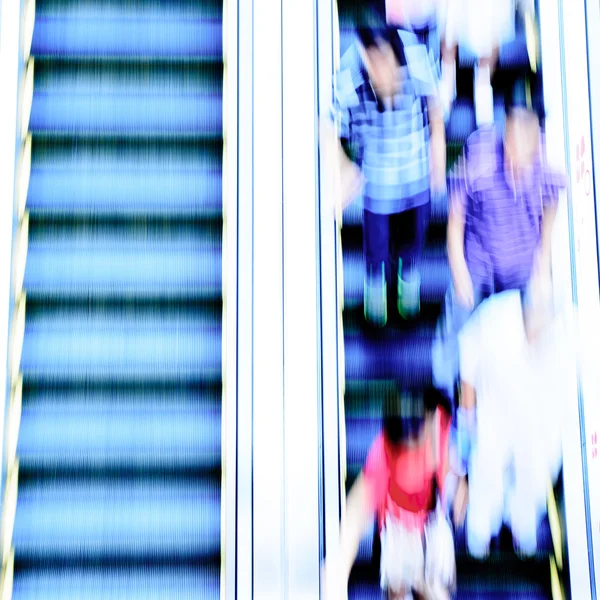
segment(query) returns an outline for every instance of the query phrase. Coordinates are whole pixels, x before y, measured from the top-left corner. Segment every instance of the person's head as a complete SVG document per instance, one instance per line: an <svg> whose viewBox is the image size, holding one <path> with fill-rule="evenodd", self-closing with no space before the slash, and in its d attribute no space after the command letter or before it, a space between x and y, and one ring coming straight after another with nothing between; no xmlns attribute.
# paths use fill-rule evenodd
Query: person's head
<svg viewBox="0 0 600 600"><path fill-rule="evenodd" d="M505 98L506 121L505 126L505 151L514 168L521 169L531 166L538 156L540 147L540 129L544 120L543 108L538 97L532 97L530 81L526 80L518 80L515 85L510 88Z"/></svg>
<svg viewBox="0 0 600 600"><path fill-rule="evenodd" d="M411 446L419 443L424 426L428 418L434 414L437 407L444 404L444 399L440 392L431 386L427 387L424 391L419 391L408 389L401 385L397 385L388 391L384 399L383 424L383 433L387 442L393 446Z"/></svg>
<svg viewBox="0 0 600 600"><path fill-rule="evenodd" d="M551 281L536 279L530 283L526 290L521 293L521 302L524 326L527 339L529 343L535 343L552 320L555 314L555 309Z"/></svg>
<svg viewBox="0 0 600 600"><path fill-rule="evenodd" d="M400 71L399 67L406 64L402 43L397 29L387 26L385 22L378 18L374 18L370 24L357 27L356 32L363 51L363 58L370 81L377 95L383 98L391 97L400 89Z"/></svg>

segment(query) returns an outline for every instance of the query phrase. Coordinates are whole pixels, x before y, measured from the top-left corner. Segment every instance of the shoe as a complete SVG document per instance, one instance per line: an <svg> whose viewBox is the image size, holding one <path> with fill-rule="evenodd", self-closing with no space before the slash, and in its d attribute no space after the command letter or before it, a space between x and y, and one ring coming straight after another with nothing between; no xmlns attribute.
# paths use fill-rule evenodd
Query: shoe
<svg viewBox="0 0 600 600"><path fill-rule="evenodd" d="M419 315L420 311L420 275L416 273L411 277L411 281L404 281L398 274L398 311L401 317L406 320L413 319Z"/></svg>
<svg viewBox="0 0 600 600"><path fill-rule="evenodd" d="M475 68L474 81L474 98L476 118L476 123L478 128L494 123L494 105L493 90L489 76L489 67L482 69Z"/></svg>
<svg viewBox="0 0 600 600"><path fill-rule="evenodd" d="M369 281L369 277L365 277L364 286L364 314L366 321L377 327L384 327L387 322L387 284L384 276L379 282Z"/></svg>

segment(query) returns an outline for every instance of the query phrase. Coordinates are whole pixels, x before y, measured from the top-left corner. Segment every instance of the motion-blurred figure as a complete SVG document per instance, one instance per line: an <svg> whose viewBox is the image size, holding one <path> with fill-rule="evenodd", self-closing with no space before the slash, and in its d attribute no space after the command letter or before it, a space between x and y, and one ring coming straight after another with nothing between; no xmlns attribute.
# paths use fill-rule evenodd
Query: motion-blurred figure
<svg viewBox="0 0 600 600"><path fill-rule="evenodd" d="M456 62L457 48L459 44L476 56L477 60L474 75L474 97L477 126L494 123L493 95L491 81L500 47L515 38L515 21L517 6L526 21L532 19L535 7L533 0L442 0L440 6L440 23L442 42L442 81L441 92L446 116L456 96Z"/></svg>
<svg viewBox="0 0 600 600"><path fill-rule="evenodd" d="M443 315L439 322L433 349L433 372L435 384L452 399L459 368L457 335L474 309L488 296L507 290L525 290L532 276L542 273L549 278L551 267L551 235L556 213L559 191L566 186L566 176L547 166L540 128L542 109L529 103L521 81L508 95L506 106L507 112L504 132L497 126L481 128L469 137L462 155L449 177L449 212L447 245L452 281L446 296Z"/></svg>
<svg viewBox="0 0 600 600"><path fill-rule="evenodd" d="M339 139L330 123L324 123L322 139L326 153L335 158L340 170L342 205L346 206L355 199L364 184L363 239L365 264L364 297L365 318L377 326L384 326L387 321L388 286L397 278L397 303L400 314L405 318L413 317L420 312L420 276L418 268L430 214L430 190L441 192L445 187L445 131L437 91L437 80L431 56L412 34L388 27L376 10L370 13L375 24L357 28L357 42L343 55L336 81L336 101L333 118L337 124Z"/></svg>
<svg viewBox="0 0 600 600"><path fill-rule="evenodd" d="M568 412L576 409L577 385L576 362L577 348L572 310L555 312L550 280L541 278L533 281L527 292L507 291L484 301L460 333L461 389L457 442L461 463L469 478L469 503L467 515L467 539L469 550L476 557L483 558L487 555L491 538L498 534L504 521L511 529L516 551L526 555L535 554L537 547L537 531L542 518L546 514L548 491L557 481L562 461L562 435Z"/></svg>
<svg viewBox="0 0 600 600"><path fill-rule="evenodd" d="M440 42L438 20L442 0L382 0L385 5L385 14L388 25L404 29L415 33L420 43L424 44L432 55L437 66L440 58Z"/></svg>
<svg viewBox="0 0 600 600"><path fill-rule="evenodd" d="M381 585L391 599L402 599L414 592L418 598L447 599L455 584L455 563L453 533L446 516L445 483L452 475L449 465L448 444L450 428L450 416L441 405L443 397L431 387L421 397L409 394L393 395L385 402L383 430L374 441L369 451L364 468L348 495L345 512L341 521L339 551L331 557L327 557L324 572L325 600L338 600L347 597L348 580L362 536L370 529L376 516L380 531L381 543Z"/></svg>

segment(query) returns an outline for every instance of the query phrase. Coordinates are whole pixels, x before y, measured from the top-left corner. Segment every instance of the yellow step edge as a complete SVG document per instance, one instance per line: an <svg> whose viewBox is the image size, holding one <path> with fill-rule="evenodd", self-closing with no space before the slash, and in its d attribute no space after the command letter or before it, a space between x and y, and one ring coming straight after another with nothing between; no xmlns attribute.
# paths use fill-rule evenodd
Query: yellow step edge
<svg viewBox="0 0 600 600"><path fill-rule="evenodd" d="M556 563L553 554L550 557L550 570L551 584L552 600L564 600L564 596L560 579L558 572Z"/></svg>
<svg viewBox="0 0 600 600"><path fill-rule="evenodd" d="M562 553L563 549L563 539L558 511L554 494L554 490L550 478L547 485L548 487L547 497L548 511L548 517L550 526L551 534L556 562L558 569L562 571L563 565L563 557Z"/></svg>
<svg viewBox="0 0 600 600"><path fill-rule="evenodd" d="M22 80L20 106L20 138L22 141L26 139L28 133L33 99L35 62L33 57L29 57Z"/></svg>
<svg viewBox="0 0 600 600"><path fill-rule="evenodd" d="M7 424L5 428L6 436L5 448L6 456L5 462L8 471L16 460L17 446L22 410L22 399L23 377L20 373L16 383L11 389L8 413L7 418Z"/></svg>
<svg viewBox="0 0 600 600"><path fill-rule="evenodd" d="M1 600L11 600L12 596L14 576L14 548L11 548L9 555L3 565L1 587Z"/></svg>
<svg viewBox="0 0 600 600"><path fill-rule="evenodd" d="M22 16L22 21L21 25L22 29L22 41L23 45L22 49L24 62L28 61L31 55L32 44L35 22L36 8L36 4L35 0L25 0Z"/></svg>
<svg viewBox="0 0 600 600"><path fill-rule="evenodd" d="M538 55L538 38L535 23L534 16L528 13L525 17L525 29L527 50L531 69L533 73L537 73Z"/></svg>
<svg viewBox="0 0 600 600"><path fill-rule="evenodd" d="M16 300L16 304L11 325L11 336L9 350L9 373L11 386L18 380L24 338L25 326L26 298L26 294L22 293Z"/></svg>
<svg viewBox="0 0 600 600"><path fill-rule="evenodd" d="M32 143L32 138L31 134L27 134L21 149L17 171L17 187L15 201L16 199L16 209L19 221L25 214L31 171Z"/></svg>
<svg viewBox="0 0 600 600"><path fill-rule="evenodd" d="M226 183L227 177L227 148L224 142L222 152L222 212L223 216L221 245L222 259L221 267L222 271L222 313L221 358L222 380L221 419L221 503L220 518L221 522L220 551L220 599L225 600L227 596L226 550L228 525L227 514L226 465L227 455L226 451L227 445L227 388L226 384L227 378L226 374L227 356L227 310L226 293L227 271L227 225L225 216L228 196ZM223 21L225 20L226 0L223 7ZM227 87L224 72L223 83L223 90ZM223 102L223 114L226 114L226 106Z"/></svg>
<svg viewBox="0 0 600 600"><path fill-rule="evenodd" d="M2 512L2 551L3 563L9 558L12 546L12 541L16 512L18 492L18 484L19 464L17 459L7 472L4 495L4 502Z"/></svg>
<svg viewBox="0 0 600 600"><path fill-rule="evenodd" d="M28 250L29 224L29 213L26 211L20 221L15 239L13 254L13 293L15 298L19 298L23 292L23 288Z"/></svg>

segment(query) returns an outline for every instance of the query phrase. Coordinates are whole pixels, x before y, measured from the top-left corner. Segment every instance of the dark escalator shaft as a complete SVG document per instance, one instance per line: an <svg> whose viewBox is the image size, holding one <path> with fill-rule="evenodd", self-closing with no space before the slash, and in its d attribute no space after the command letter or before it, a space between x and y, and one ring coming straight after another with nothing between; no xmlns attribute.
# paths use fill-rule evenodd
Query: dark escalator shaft
<svg viewBox="0 0 600 600"><path fill-rule="evenodd" d="M218 2L172 1L37 0L33 41L34 87L29 132L32 138L31 173L26 204L29 215L29 243L25 273L26 315L22 356L22 413L18 439L19 483L13 542L15 550L14 600L41 598L182 599L219 598L221 554L221 431L222 209L221 205L222 135L222 5Z"/></svg>

